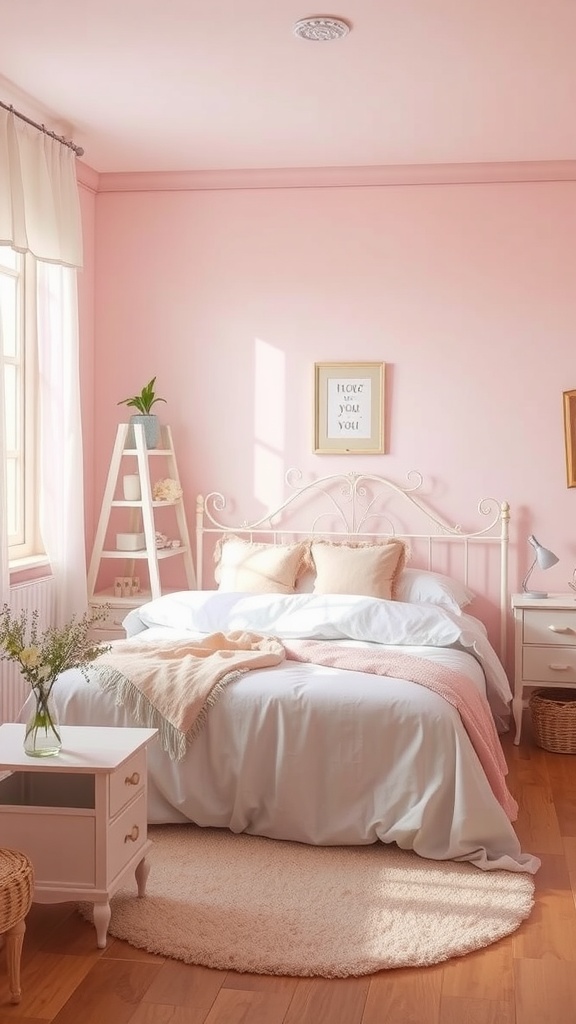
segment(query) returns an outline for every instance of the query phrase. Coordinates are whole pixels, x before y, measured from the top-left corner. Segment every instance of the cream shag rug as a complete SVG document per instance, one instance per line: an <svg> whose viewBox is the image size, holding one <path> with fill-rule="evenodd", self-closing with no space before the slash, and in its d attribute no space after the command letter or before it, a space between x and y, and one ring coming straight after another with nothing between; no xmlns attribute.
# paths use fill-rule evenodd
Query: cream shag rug
<svg viewBox="0 0 576 1024"><path fill-rule="evenodd" d="M153 846L148 856L151 867L145 899L138 899L134 883L114 895L109 933L135 946L193 964L250 973L335 977L367 974L386 968L430 965L492 943L516 930L533 909L534 883L531 875L501 871L485 872L469 864L426 860L393 846L378 844L360 847L316 847L189 825L151 826ZM80 911L89 918L91 909L83 904Z"/></svg>

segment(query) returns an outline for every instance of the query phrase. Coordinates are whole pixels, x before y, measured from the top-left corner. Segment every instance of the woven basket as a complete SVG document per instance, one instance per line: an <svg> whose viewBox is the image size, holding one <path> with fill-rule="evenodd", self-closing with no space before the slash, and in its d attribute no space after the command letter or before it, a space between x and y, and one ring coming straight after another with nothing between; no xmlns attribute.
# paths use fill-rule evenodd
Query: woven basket
<svg viewBox="0 0 576 1024"><path fill-rule="evenodd" d="M534 691L529 700L529 707L531 715L535 742L541 747L552 752L576 754L576 689L546 689Z"/></svg>
<svg viewBox="0 0 576 1024"><path fill-rule="evenodd" d="M0 934L11 928L19 921L26 916L32 902L33 884L33 870L31 861L25 854L11 849L0 848Z"/></svg>

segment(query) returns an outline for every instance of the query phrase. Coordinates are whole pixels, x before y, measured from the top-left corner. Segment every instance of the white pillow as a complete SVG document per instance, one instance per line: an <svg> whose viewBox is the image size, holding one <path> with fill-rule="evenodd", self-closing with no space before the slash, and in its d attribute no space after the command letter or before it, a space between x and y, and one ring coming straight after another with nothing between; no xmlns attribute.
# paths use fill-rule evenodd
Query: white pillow
<svg viewBox="0 0 576 1024"><path fill-rule="evenodd" d="M401 573L398 579L394 593L394 600L410 603L428 603L441 606L459 615L460 610L472 602L476 595L462 583L449 577L439 573L411 568L406 568Z"/></svg>

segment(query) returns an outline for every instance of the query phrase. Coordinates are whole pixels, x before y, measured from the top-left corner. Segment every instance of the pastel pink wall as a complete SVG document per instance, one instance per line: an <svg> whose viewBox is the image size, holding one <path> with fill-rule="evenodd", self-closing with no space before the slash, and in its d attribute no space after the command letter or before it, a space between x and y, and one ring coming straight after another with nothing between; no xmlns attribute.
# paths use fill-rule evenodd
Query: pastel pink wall
<svg viewBox="0 0 576 1024"><path fill-rule="evenodd" d="M488 494L512 504L511 588L516 590L528 564L527 534L532 531L562 558L539 584L564 592L576 562L576 490L566 488L561 391L576 387L575 341L576 186L567 180L476 184L425 184L361 187L226 188L165 190L101 191L96 196L94 393L85 392L97 411L94 456L94 516L98 511L117 423L127 417L117 403L156 374L158 391L169 403L156 409L172 425L192 529L195 494L217 488L230 494L245 517L280 497L285 469L297 465L308 478L336 471L378 471L402 482L410 469L422 471L436 507L468 529L477 526L476 500ZM322 361L378 360L387 363L385 456L321 456L313 454L313 364Z"/></svg>

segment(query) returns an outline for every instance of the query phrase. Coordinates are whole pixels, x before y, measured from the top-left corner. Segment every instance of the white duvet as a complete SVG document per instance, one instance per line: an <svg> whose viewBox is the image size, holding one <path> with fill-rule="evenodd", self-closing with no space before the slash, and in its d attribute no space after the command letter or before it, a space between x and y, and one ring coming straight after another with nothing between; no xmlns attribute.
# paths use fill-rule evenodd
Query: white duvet
<svg viewBox="0 0 576 1024"><path fill-rule="evenodd" d="M172 761L156 741L149 749L149 820L154 823L187 821L275 838L315 844L346 845L392 842L428 858L466 860L481 868L536 872L539 859L521 851L514 829L494 795L457 712L440 696L414 682L289 661L275 667L248 672L226 686L181 762ZM127 633L149 641L247 629L288 640L297 637L329 640L350 645L399 645L407 653L433 658L468 676L487 697L498 726L505 727L511 695L507 679L478 619L428 605L411 605L362 597L301 595L248 595L213 592L185 592L156 599L127 616ZM131 726L135 720L92 680L88 683L78 670L70 670L62 675L53 691L62 723Z"/></svg>

